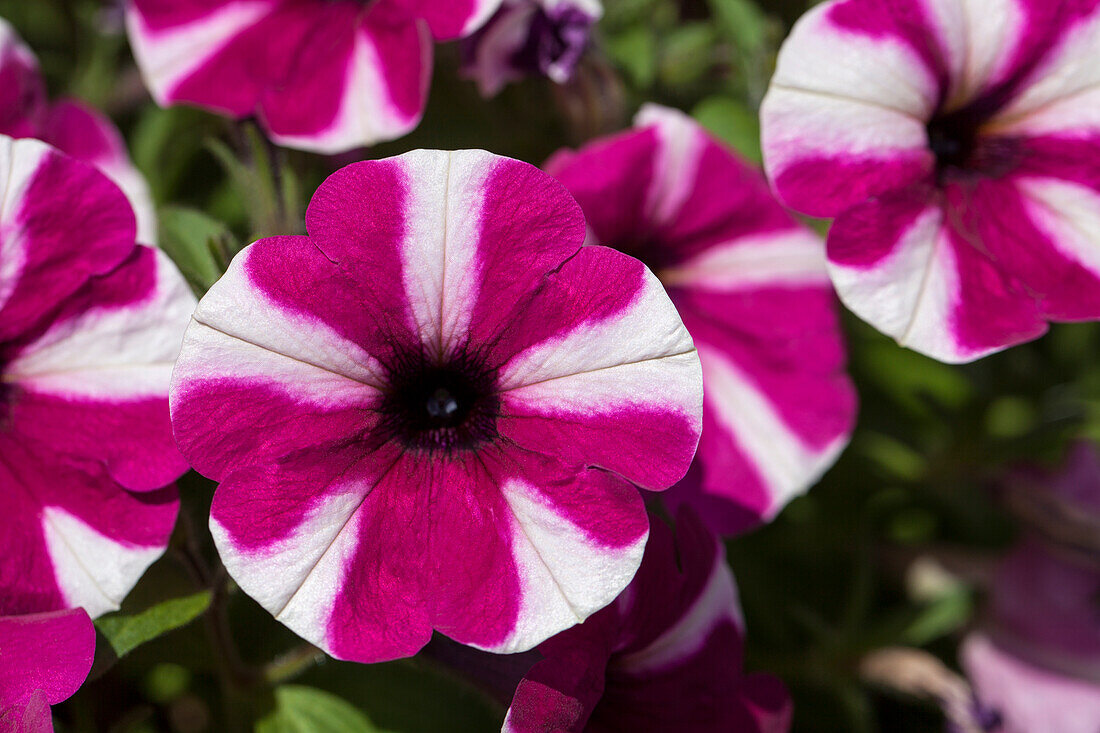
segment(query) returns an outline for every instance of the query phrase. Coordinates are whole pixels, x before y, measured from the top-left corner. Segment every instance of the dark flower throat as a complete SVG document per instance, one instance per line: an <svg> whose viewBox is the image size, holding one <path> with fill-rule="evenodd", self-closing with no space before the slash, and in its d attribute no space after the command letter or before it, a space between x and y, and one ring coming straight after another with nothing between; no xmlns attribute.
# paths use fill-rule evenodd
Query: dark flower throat
<svg viewBox="0 0 1100 733"><path fill-rule="evenodd" d="M421 355L400 359L400 364L390 372L390 388L382 405L383 419L380 427L386 439L396 440L412 450L449 454L456 451L471 450L490 442L497 437L496 421L499 413L500 401L496 394L496 375L482 364L480 360L465 351L440 363Z"/></svg>

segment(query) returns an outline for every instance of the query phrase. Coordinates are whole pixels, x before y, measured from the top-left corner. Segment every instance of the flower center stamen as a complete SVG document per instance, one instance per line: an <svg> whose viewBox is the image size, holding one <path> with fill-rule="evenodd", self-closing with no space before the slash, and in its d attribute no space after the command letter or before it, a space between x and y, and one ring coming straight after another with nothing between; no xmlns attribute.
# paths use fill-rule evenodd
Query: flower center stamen
<svg viewBox="0 0 1100 733"><path fill-rule="evenodd" d="M936 180L939 185L954 181L1001 177L1015 168L1020 161L1021 149L1016 139L989 134L982 129L990 116L973 107L967 107L952 112L936 114L926 125L929 147L936 159Z"/></svg>
<svg viewBox="0 0 1100 733"><path fill-rule="evenodd" d="M499 406L494 376L475 359L464 354L442 363L434 363L421 355L400 360L400 365L390 375L390 388L382 406L384 418L379 427L385 440L395 439L410 449L445 453L473 449L497 438L496 422Z"/></svg>

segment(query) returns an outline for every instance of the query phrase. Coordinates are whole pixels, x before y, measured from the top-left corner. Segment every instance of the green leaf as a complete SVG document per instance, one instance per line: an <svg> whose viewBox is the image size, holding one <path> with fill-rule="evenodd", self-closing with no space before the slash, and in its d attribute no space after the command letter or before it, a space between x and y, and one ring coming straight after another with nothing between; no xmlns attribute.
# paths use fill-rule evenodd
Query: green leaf
<svg viewBox="0 0 1100 733"><path fill-rule="evenodd" d="M123 614L117 613L102 617L95 621L96 628L106 637L117 657L121 658L135 648L168 632L186 625L203 613L210 604L211 595L207 590L189 596L168 600L135 614Z"/></svg>
<svg viewBox="0 0 1100 733"><path fill-rule="evenodd" d="M716 20L720 33L731 40L743 52L752 53L758 51L768 37L768 19L753 0L708 0L711 11Z"/></svg>
<svg viewBox="0 0 1100 733"><path fill-rule="evenodd" d="M731 98L720 96L711 96L701 101L692 111L692 116L706 129L733 148L747 159L758 164L762 163L759 122L757 115L745 105Z"/></svg>
<svg viewBox="0 0 1100 733"><path fill-rule="evenodd" d="M651 86L656 74L656 36L652 29L647 26L637 26L607 39L607 53L626 73L635 87L643 89Z"/></svg>
<svg viewBox="0 0 1100 733"><path fill-rule="evenodd" d="M672 90L699 80L710 68L714 59L713 46L716 39L714 30L709 24L701 22L683 23L662 36L662 50L659 68L659 75L662 82Z"/></svg>
<svg viewBox="0 0 1100 733"><path fill-rule="evenodd" d="M160 246L169 256L200 295L210 288L221 276L230 259L239 249L239 243L226 226L220 222L197 210L176 206L169 206L161 209L158 214L160 225Z"/></svg>
<svg viewBox="0 0 1100 733"><path fill-rule="evenodd" d="M974 608L973 599L968 589L960 588L947 594L925 607L905 630L903 639L906 643L917 646L923 646L957 631L965 626L971 618Z"/></svg>
<svg viewBox="0 0 1100 733"><path fill-rule="evenodd" d="M355 707L339 697L319 689L297 685L282 685L275 690L275 709L256 723L255 733L382 733L381 729L375 727L367 717Z"/></svg>

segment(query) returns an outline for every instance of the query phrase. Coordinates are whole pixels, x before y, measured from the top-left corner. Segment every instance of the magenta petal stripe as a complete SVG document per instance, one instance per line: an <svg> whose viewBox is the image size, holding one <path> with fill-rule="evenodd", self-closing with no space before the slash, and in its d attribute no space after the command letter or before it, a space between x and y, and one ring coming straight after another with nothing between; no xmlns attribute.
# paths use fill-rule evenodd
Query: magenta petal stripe
<svg viewBox="0 0 1100 733"><path fill-rule="evenodd" d="M220 481L211 512L211 528L223 560L240 586L292 630L339 658L370 663L414 654L437 630L465 644L500 652L524 651L609 604L629 581L640 562L649 528L638 486L661 490L685 472L698 439L702 398L697 354L672 304L653 275L635 260L603 247L584 247L585 226L579 208L562 186L532 166L479 151L415 151L396 158L354 164L335 173L319 188L306 214L308 236L265 239L246 248L199 304L175 370L171 393L173 426L180 447L198 470Z"/></svg>
<svg viewBox="0 0 1100 733"><path fill-rule="evenodd" d="M89 277L106 273L131 254L136 229L133 214L121 192L93 168L68 160L39 141L0 139L0 168L6 171L0 222L5 234L0 243L0 340L7 341L28 329L85 283ZM56 216L58 209L68 212L65 218Z"/></svg>
<svg viewBox="0 0 1100 733"><path fill-rule="evenodd" d="M0 716L9 709L26 703L39 694L46 705L58 704L73 695L83 683L92 666L95 644L95 630L87 614L78 608L60 611L19 616L0 617ZM47 710L46 721L50 722Z"/></svg>

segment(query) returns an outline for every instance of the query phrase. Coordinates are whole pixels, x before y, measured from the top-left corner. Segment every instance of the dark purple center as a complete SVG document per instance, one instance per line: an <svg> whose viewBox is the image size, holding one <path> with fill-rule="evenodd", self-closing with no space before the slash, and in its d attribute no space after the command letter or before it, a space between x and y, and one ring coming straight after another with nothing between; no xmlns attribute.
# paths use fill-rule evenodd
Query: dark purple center
<svg viewBox="0 0 1100 733"><path fill-rule="evenodd" d="M492 441L497 437L496 419L499 413L500 402L497 394L495 374L484 366L481 360L465 351L443 362L434 361L421 353L402 358L390 374L390 387L381 408L384 417L379 428L384 439L395 439L412 450L448 453L474 449Z"/></svg>
<svg viewBox="0 0 1100 733"><path fill-rule="evenodd" d="M982 128L992 115L972 105L956 111L936 114L927 124L926 129L930 148L936 158L936 180L941 184L956 181L980 178L998 178L1012 171L1020 161L1020 147L1016 139L988 134Z"/></svg>

